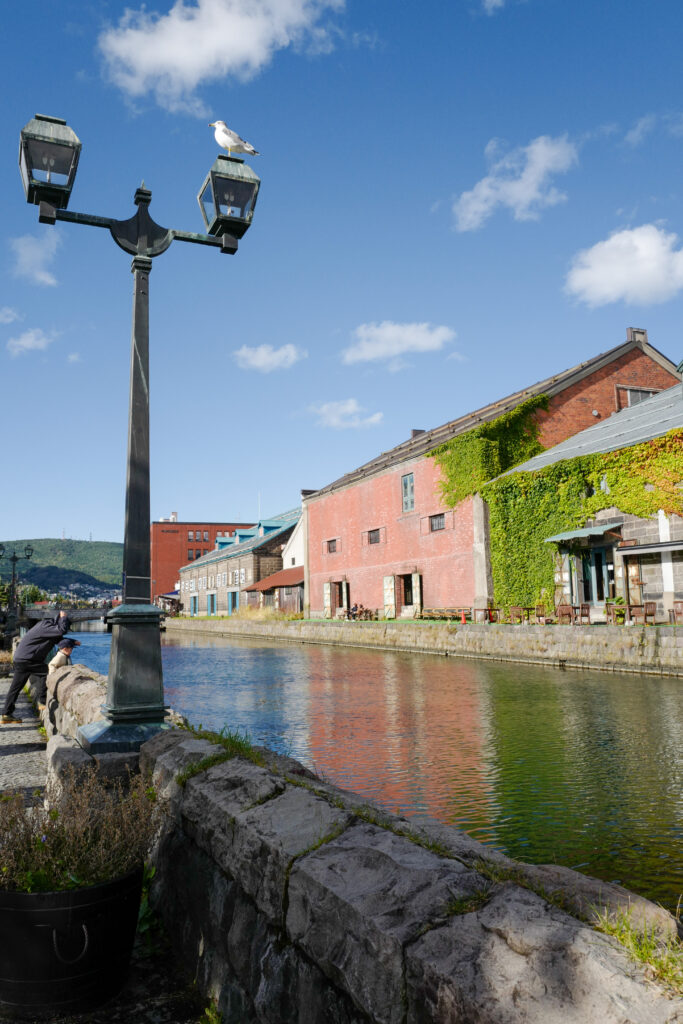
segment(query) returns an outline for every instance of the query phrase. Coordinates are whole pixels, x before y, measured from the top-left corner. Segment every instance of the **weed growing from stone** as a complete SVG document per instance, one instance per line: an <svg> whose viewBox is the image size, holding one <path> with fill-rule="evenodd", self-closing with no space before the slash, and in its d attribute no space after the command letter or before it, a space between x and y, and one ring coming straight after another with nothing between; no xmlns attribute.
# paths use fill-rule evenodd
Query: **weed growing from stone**
<svg viewBox="0 0 683 1024"><path fill-rule="evenodd" d="M22 794L7 793L0 798L0 888L8 891L43 892L76 889L111 880L121 876L143 863L158 832L164 812L154 792L140 776L132 777L125 789L120 782L104 784L94 767L76 772L71 767L59 784L48 786L47 806L25 807Z"/></svg>
<svg viewBox="0 0 683 1024"><path fill-rule="evenodd" d="M187 767L176 776L176 781L181 787L185 786L190 779L216 765L236 757L250 761L259 766L265 766L265 760L261 753L255 749L247 733L243 733L238 730L229 730L226 725L218 732L203 729L201 725L196 727L187 723L181 727L197 738L203 739L222 749Z"/></svg>
<svg viewBox="0 0 683 1024"><path fill-rule="evenodd" d="M644 966L650 975L678 995L683 995L683 943L672 937L663 938L657 935L655 928L637 928L633 923L630 913L623 911L612 917L605 912L597 915L596 928L606 934L615 937L626 950L632 960Z"/></svg>

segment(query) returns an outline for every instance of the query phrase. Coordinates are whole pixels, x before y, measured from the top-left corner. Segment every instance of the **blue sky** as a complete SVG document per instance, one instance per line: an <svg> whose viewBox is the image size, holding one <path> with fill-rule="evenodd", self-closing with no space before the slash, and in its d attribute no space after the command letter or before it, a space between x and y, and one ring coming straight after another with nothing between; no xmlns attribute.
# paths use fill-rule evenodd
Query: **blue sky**
<svg viewBox="0 0 683 1024"><path fill-rule="evenodd" d="M621 343L627 326L647 327L651 342L676 362L682 358L683 226L683 122L680 2L664 0L334 0L150 0L145 10L137 3L37 0L6 11L2 110L3 273L0 300L0 372L5 441L5 496L0 506L0 536L122 540L132 282L129 259L103 231L69 224L39 226L36 208L25 204L17 167L19 130L37 112L64 117L82 140L83 150L70 209L125 219L134 212L133 193L142 180L153 190L152 215L164 227L202 231L196 194L218 150L207 122L222 118L262 152L248 161L263 180L254 222L234 257L177 242L154 263L151 279L152 518L175 512L185 520L250 520L296 506L300 490L323 485L421 429L435 426Z"/></svg>

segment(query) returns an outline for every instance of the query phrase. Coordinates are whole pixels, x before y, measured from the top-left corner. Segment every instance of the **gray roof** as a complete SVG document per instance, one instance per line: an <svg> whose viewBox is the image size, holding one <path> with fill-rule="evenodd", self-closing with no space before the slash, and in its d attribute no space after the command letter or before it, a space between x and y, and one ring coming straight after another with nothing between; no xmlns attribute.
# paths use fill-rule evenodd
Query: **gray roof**
<svg viewBox="0 0 683 1024"><path fill-rule="evenodd" d="M390 467L426 454L452 438L468 431L483 423L492 421L530 398L544 394L552 397L635 349L641 350L673 375L677 375L675 365L646 340L636 336L636 332L630 331L630 336L626 342L562 372L431 430L424 431L366 463L313 493L310 497L304 497L305 501L315 501L319 496L355 483L362 479L378 474Z"/></svg>
<svg viewBox="0 0 683 1024"><path fill-rule="evenodd" d="M507 473L528 472L543 469L562 460L575 458L580 456L608 452L632 446L660 436L674 429L683 428L683 386L678 384L673 387L612 415L512 469Z"/></svg>
<svg viewBox="0 0 683 1024"><path fill-rule="evenodd" d="M238 544L234 544L218 549L213 550L199 559L180 567L179 572L199 566L203 567L223 560L241 556L255 550L280 536L287 530L295 526L301 515L301 509L298 508L263 521L271 524L275 521L283 523L280 527L267 533L263 536L252 537Z"/></svg>

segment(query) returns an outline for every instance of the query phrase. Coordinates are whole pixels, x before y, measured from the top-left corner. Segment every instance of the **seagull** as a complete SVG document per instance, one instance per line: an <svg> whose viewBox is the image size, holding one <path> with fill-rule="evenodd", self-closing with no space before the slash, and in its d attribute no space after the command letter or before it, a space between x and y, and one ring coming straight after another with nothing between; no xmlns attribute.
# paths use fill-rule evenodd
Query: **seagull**
<svg viewBox="0 0 683 1024"><path fill-rule="evenodd" d="M222 119L209 124L209 127L214 127L215 131L214 135L216 141L221 148L227 149L229 156L233 150L235 153L246 153L252 155L260 155L252 145L244 140L235 132L230 129Z"/></svg>

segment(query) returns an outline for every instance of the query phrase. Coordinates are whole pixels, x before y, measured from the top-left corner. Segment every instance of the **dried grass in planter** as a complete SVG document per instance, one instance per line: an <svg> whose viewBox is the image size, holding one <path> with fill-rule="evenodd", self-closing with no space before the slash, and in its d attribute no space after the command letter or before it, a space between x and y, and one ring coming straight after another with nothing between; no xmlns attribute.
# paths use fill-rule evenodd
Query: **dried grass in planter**
<svg viewBox="0 0 683 1024"><path fill-rule="evenodd" d="M58 784L48 788L47 807L25 807L21 794L5 794L0 797L0 889L21 892L44 892L76 889L115 879L127 873L144 862L160 829L163 810L152 787L140 776L131 776L126 785L108 780L106 786L94 768L83 770L68 769Z"/></svg>

